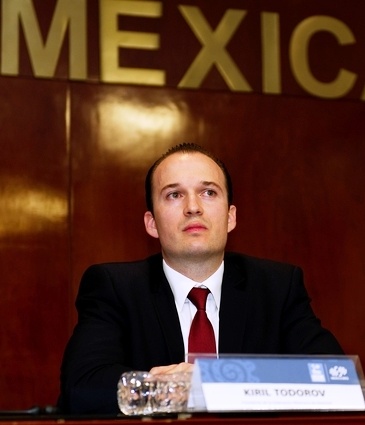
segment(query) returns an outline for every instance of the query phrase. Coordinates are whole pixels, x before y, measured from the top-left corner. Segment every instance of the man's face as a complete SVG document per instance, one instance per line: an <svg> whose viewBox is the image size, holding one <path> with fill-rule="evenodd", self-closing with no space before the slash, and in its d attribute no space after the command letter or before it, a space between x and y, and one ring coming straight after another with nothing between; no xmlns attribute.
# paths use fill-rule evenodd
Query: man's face
<svg viewBox="0 0 365 425"><path fill-rule="evenodd" d="M228 207L227 192L224 174L218 165L210 158L200 153L184 153L180 152L171 155L162 161L155 170L152 183L152 196L154 208L154 214L146 211L145 218L146 231L155 238L159 238L164 258L170 265L175 261L187 259L195 260L223 256L228 233L236 227L236 208L232 205Z"/></svg>

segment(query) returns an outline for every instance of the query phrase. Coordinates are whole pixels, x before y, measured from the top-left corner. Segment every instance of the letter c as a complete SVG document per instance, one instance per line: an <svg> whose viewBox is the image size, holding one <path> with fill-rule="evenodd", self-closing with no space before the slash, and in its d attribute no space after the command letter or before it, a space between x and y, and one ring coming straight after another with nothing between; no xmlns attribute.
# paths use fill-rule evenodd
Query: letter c
<svg viewBox="0 0 365 425"><path fill-rule="evenodd" d="M316 96L326 98L336 98L343 97L351 90L355 83L357 75L345 69L340 69L336 78L331 82L325 83L316 79L311 72L308 59L308 46L311 38L316 32L323 31L327 31L334 34L340 45L351 44L355 42L355 38L349 27L341 21L335 18L328 16L312 16L302 21L294 30L290 42L289 53L292 70L297 82L308 92Z"/></svg>

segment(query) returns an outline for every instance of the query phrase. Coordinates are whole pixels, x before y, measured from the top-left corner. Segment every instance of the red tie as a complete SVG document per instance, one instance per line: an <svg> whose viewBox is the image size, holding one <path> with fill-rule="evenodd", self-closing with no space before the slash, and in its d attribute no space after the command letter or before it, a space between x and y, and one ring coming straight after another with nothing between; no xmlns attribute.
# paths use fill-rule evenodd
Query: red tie
<svg viewBox="0 0 365 425"><path fill-rule="evenodd" d="M216 346L214 332L212 325L207 316L205 308L206 308L206 301L209 293L209 289L203 288L193 288L188 295L188 299L196 306L197 310L191 325L188 344L189 353L216 353Z"/></svg>

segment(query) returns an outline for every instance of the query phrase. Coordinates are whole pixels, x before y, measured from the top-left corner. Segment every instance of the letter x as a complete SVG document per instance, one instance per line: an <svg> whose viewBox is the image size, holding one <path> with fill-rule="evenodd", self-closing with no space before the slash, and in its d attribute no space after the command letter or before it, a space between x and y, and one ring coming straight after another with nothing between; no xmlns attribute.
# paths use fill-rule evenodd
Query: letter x
<svg viewBox="0 0 365 425"><path fill-rule="evenodd" d="M230 88L236 91L250 91L252 90L237 66L225 49L226 45L230 40L244 17L247 11L235 9L228 9L213 33L213 31L198 7L192 6L179 6L180 11L198 39L199 39L203 46L201 50L183 77L178 86L183 87L195 88L199 87L201 83L213 65L215 64L220 73Z"/></svg>

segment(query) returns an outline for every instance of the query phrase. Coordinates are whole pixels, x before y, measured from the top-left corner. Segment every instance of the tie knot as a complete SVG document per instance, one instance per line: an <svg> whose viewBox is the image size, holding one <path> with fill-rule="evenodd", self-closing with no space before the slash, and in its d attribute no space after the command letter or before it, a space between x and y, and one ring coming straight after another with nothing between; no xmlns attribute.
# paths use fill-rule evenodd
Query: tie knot
<svg viewBox="0 0 365 425"><path fill-rule="evenodd" d="M204 310L205 312L207 298L210 291L206 288L192 288L188 295L188 299L193 303L198 310Z"/></svg>

